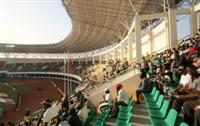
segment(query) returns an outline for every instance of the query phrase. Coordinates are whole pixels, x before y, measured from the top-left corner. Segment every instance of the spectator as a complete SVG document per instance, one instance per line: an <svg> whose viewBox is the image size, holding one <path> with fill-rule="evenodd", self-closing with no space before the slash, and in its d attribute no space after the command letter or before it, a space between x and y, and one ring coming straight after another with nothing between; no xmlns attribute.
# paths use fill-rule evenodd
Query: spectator
<svg viewBox="0 0 200 126"><path fill-rule="evenodd" d="M29 109L27 109L25 113L24 119L24 123L27 125L31 125L32 121L31 123L32 120L32 117Z"/></svg>
<svg viewBox="0 0 200 126"><path fill-rule="evenodd" d="M82 126L81 120L79 118L76 112L75 108L72 108L69 113L68 124L69 122L70 126Z"/></svg>
<svg viewBox="0 0 200 126"><path fill-rule="evenodd" d="M88 115L91 110L89 109L88 108L87 104L85 103L83 107L79 110L78 115L83 125L84 123L88 117Z"/></svg>
<svg viewBox="0 0 200 126"><path fill-rule="evenodd" d="M122 84L118 83L120 84L117 84L116 88L117 94L117 100L116 98L113 104L113 112L110 117L112 118L116 118L118 114L119 110L119 106L128 106L130 98L128 94L124 91Z"/></svg>
<svg viewBox="0 0 200 126"><path fill-rule="evenodd" d="M102 112L104 108L109 108L109 106L111 106L113 101L112 96L109 89L106 88L104 91L106 95L104 97L103 95L104 101L100 103L99 108L101 112Z"/></svg>
<svg viewBox="0 0 200 126"><path fill-rule="evenodd" d="M141 79L141 84L140 84L138 89L136 90L136 94L137 102L135 103L140 104L139 97L142 93L149 93L152 89L151 81L146 77L146 73L141 73L140 77Z"/></svg>

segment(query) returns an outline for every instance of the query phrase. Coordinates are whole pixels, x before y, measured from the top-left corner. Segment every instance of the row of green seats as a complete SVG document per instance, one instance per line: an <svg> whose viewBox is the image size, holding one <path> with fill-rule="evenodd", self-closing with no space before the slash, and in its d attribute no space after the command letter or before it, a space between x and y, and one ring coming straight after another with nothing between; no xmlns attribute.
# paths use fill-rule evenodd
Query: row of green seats
<svg viewBox="0 0 200 126"><path fill-rule="evenodd" d="M168 100L164 100L164 96L159 94L161 93L154 87L150 93L145 93L144 95L148 110L151 119L152 125L153 126L174 126L176 122L177 116L178 115L176 111L177 110L172 109L171 108L168 114L167 113L169 105L169 101Z"/></svg>
<svg viewBox="0 0 200 126"><path fill-rule="evenodd" d="M101 113L100 117L99 115L97 119L93 125L94 126L104 126L109 116L109 114L111 109L110 108L105 110Z"/></svg>
<svg viewBox="0 0 200 126"><path fill-rule="evenodd" d="M89 123L93 120L95 115L96 115L96 109L92 109L90 113L89 112L88 117L84 123L83 126L89 126Z"/></svg>
<svg viewBox="0 0 200 126"><path fill-rule="evenodd" d="M116 125L114 126L131 126L130 120L132 116L132 96L129 101L129 105L127 106L121 106L119 112L116 122Z"/></svg>

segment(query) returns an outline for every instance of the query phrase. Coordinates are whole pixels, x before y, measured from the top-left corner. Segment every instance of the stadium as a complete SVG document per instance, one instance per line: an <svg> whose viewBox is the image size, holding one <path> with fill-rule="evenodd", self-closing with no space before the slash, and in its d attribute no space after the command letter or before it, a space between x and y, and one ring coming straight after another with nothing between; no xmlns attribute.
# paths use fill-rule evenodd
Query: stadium
<svg viewBox="0 0 200 126"><path fill-rule="evenodd" d="M71 23L71 31L63 39L53 43L16 43L8 42L2 38L14 38L11 33L13 31L0 30L0 124L2 126L108 126L200 126L200 12L200 0L15 0L0 0L0 23L0 29L5 29L7 22L1 17L4 13L2 7L7 9L6 5L10 3L15 3L25 6L24 1L31 4L43 2L55 4L56 2L65 12L69 16ZM56 21L60 14L55 12L56 16L45 22ZM33 18L34 24L29 24L35 26L37 23L32 12L28 12ZM16 23L18 16L12 18L12 24ZM50 7L52 13L49 12L47 16L52 15L55 8ZM60 23L61 28L67 25ZM48 35L49 38L57 34ZM21 38L28 38L24 34ZM41 11L37 8L33 11ZM50 31L56 31L56 29L50 29ZM11 8L17 8L15 5ZM24 26L19 28L23 30ZM9 16L7 12L5 16ZM45 16L40 19L46 18Z"/></svg>

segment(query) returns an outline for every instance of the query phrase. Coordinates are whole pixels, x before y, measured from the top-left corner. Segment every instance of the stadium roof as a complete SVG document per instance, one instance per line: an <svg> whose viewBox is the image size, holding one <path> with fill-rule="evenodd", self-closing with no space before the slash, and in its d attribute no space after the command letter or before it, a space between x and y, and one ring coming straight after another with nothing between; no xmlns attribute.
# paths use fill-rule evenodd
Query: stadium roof
<svg viewBox="0 0 200 126"><path fill-rule="evenodd" d="M70 34L65 39L60 42L56 44L40 45L13 45L1 44L1 49L0 51L5 52L12 52L35 53L59 53L68 52L73 53L89 51L111 45L112 44L118 42L123 39L126 35L133 21L134 16L136 13L141 14L147 14L159 12L163 12L164 0L62 0L63 5L71 18L72 22L72 30ZM166 0L166 6L174 7L174 6L179 0ZM147 23L143 23L144 27Z"/></svg>

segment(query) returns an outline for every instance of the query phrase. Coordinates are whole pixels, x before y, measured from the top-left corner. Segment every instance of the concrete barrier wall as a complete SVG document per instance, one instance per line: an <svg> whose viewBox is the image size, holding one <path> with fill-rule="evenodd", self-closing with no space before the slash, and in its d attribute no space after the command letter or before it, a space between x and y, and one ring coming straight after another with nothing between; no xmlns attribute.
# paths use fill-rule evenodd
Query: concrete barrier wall
<svg viewBox="0 0 200 126"><path fill-rule="evenodd" d="M92 91L88 97L88 101L89 100L96 106L98 106L100 101L103 101L104 90L105 88L109 88L114 99L117 95L116 90L116 84L118 83L122 83L125 91L127 91L129 94L134 93L133 98L134 100L135 98L135 89L137 89L137 88L140 83L139 72L138 74L134 74L130 72L130 73L127 74L123 76L118 78L111 83L106 84L97 90L93 92Z"/></svg>

